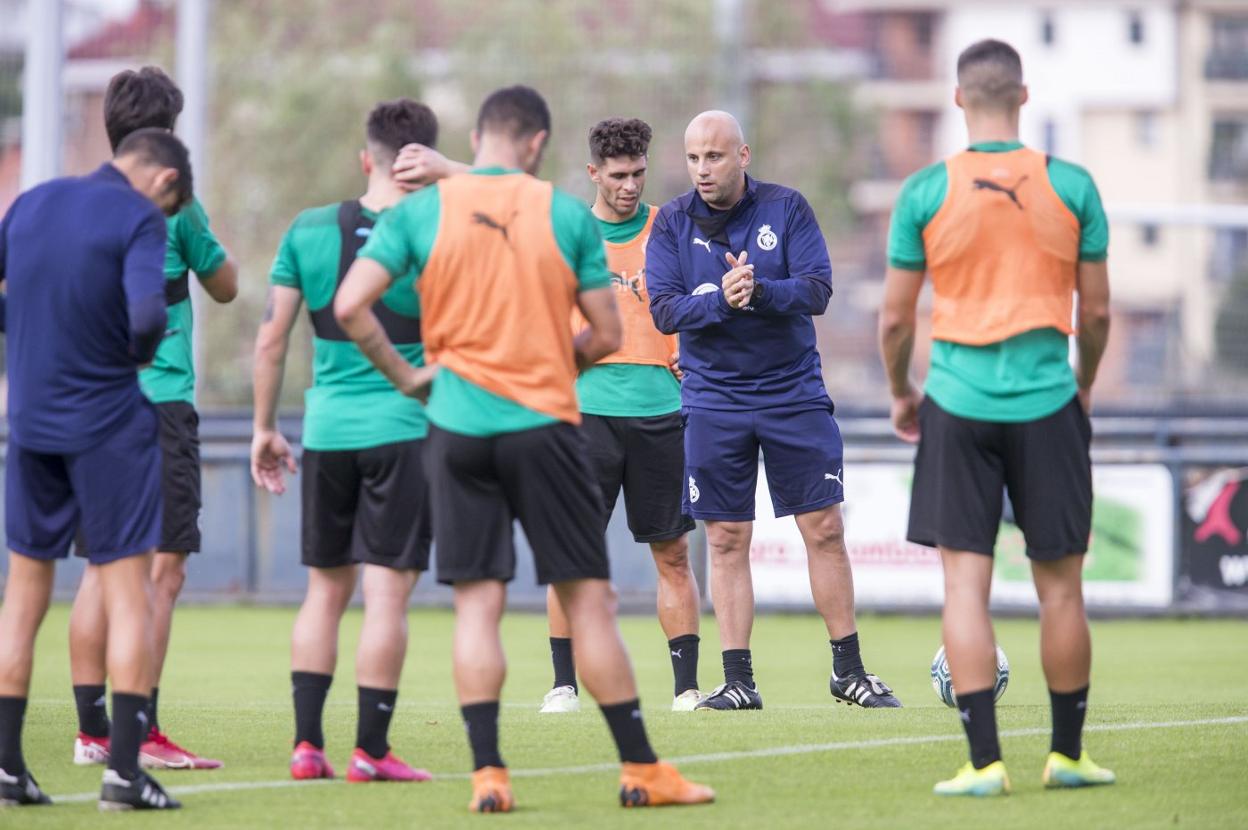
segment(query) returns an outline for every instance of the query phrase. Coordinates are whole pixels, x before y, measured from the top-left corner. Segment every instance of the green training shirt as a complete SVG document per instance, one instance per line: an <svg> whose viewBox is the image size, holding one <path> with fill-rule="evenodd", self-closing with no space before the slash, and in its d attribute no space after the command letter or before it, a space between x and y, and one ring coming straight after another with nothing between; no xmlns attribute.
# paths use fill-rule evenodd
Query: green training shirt
<svg viewBox="0 0 1248 830"><path fill-rule="evenodd" d="M617 363L608 363L590 367L579 376L576 387L581 413L617 417L653 417L680 411L680 385L668 368L652 365ZM599 229L605 241L614 244L625 244L634 240L645 228L651 207L643 202L635 216L623 222L613 222L597 219Z"/></svg>
<svg viewBox="0 0 1248 830"><path fill-rule="evenodd" d="M435 377L428 405L429 420L441 428L464 435L483 437L526 430L557 423L557 419L490 392L443 367ZM407 274L417 279L428 261L436 239L441 213L439 190L436 185L411 194L381 218L359 256L375 260L392 274ZM606 264L605 251L595 218L583 203L556 188L552 197L551 220L557 244L583 291L609 287L611 276ZM518 172L498 167L473 169L475 175L504 175Z"/></svg>
<svg viewBox="0 0 1248 830"><path fill-rule="evenodd" d="M191 300L187 298L167 308L168 319L165 337L158 349L151 366L140 372L139 379L143 393L153 404L179 401L194 404L195 380L192 344L193 314ZM167 242L164 272L167 281L175 281L193 271L201 280L214 273L225 262L227 254L210 229L208 217L198 199L194 199L167 221Z"/></svg>
<svg viewBox="0 0 1248 830"><path fill-rule="evenodd" d="M1043 418L1063 407L1078 390L1070 360L1068 337L1057 329L1045 328L1024 332L998 343L977 346L934 340L925 393L946 410L961 417L992 421L1015 422ZM945 201L948 177L944 160L913 173L904 183L889 228L888 257L891 267L915 271L926 270L922 233ZM1058 196L1078 220L1081 228L1079 260L1099 263L1107 258L1108 225L1098 192L1090 174L1080 166L1051 157L1048 167L1049 179ZM1007 152L1024 146L1017 141L974 143L969 149L978 152Z"/></svg>
<svg viewBox="0 0 1248 830"><path fill-rule="evenodd" d="M352 341L327 340L313 336L313 386L306 391L303 436L303 447L319 451L362 449L426 437L427 420L421 403L400 393L373 365ZM270 284L298 289L312 312L331 304L337 287L341 242L338 220L339 203L305 210L298 215L283 239L270 273ZM410 276L395 281L382 300L390 309L410 317L419 317L419 304ZM419 344L395 345L401 355L415 367L423 364L423 346ZM363 216L376 221L378 214L363 208Z"/></svg>

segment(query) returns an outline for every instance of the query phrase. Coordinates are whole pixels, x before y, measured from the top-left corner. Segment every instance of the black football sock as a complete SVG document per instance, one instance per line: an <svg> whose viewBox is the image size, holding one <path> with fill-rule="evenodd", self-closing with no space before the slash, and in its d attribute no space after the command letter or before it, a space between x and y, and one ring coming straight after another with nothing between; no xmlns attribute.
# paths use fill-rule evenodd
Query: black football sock
<svg viewBox="0 0 1248 830"><path fill-rule="evenodd" d="M552 688L558 688L564 686L570 686L579 693L579 689L576 679L575 667L572 648L572 640L568 638L549 637L554 672L554 683Z"/></svg>
<svg viewBox="0 0 1248 830"><path fill-rule="evenodd" d="M970 759L975 769L981 769L1001 759L1001 754L995 717L994 689L989 688L981 691L957 695L957 704L970 746Z"/></svg>
<svg viewBox="0 0 1248 830"><path fill-rule="evenodd" d="M318 749L324 749L324 738L322 728L323 709L332 680L332 675L309 672L291 671L291 678L294 703L296 732L295 745L306 742Z"/></svg>
<svg viewBox="0 0 1248 830"><path fill-rule="evenodd" d="M148 712L149 700L147 696L124 693L114 691L112 696L113 706L113 720L109 752L108 768L113 770L127 780L134 780L139 775L139 748L149 733Z"/></svg>
<svg viewBox="0 0 1248 830"><path fill-rule="evenodd" d="M1085 685L1082 689L1068 693L1060 693L1050 690L1052 726L1051 751L1060 753L1073 760L1079 760L1081 753L1081 736L1084 724L1089 687Z"/></svg>
<svg viewBox="0 0 1248 830"><path fill-rule="evenodd" d="M622 763L655 763L657 758L649 742L641 715L639 701L635 699L624 703L600 707L615 741Z"/></svg>
<svg viewBox="0 0 1248 830"><path fill-rule="evenodd" d="M829 640L833 655L833 671L838 678L842 678L852 675L860 676L865 675L865 669L860 655L858 633L854 633L839 640Z"/></svg>
<svg viewBox="0 0 1248 830"><path fill-rule="evenodd" d="M155 731L160 732L158 717L158 695L159 691L158 687L153 687L150 698L149 711L150 728Z"/></svg>
<svg viewBox="0 0 1248 830"><path fill-rule="evenodd" d="M491 701L462 706L461 711L473 756L474 771L488 766L506 767L499 752L498 741L498 727L499 701Z"/></svg>
<svg viewBox="0 0 1248 830"><path fill-rule="evenodd" d="M397 699L397 690L390 690L358 687L358 718L356 746L375 759L382 759L389 752L388 731Z"/></svg>
<svg viewBox="0 0 1248 830"><path fill-rule="evenodd" d="M79 731L86 735L97 738L105 738L109 737L110 727L106 704L106 686L101 685L74 685L73 689L79 724Z"/></svg>
<svg viewBox="0 0 1248 830"><path fill-rule="evenodd" d="M694 633L677 637L668 641L668 647L673 669L674 681L674 695L678 696L685 691L699 688L697 676L700 637Z"/></svg>
<svg viewBox="0 0 1248 830"><path fill-rule="evenodd" d="M27 697L0 697L0 768L13 777L21 775L26 769L21 747L21 739L25 713L27 705Z"/></svg>
<svg viewBox="0 0 1248 830"><path fill-rule="evenodd" d="M725 683L739 681L751 688L755 688L752 666L752 658L750 649L734 649L722 651L722 655Z"/></svg>

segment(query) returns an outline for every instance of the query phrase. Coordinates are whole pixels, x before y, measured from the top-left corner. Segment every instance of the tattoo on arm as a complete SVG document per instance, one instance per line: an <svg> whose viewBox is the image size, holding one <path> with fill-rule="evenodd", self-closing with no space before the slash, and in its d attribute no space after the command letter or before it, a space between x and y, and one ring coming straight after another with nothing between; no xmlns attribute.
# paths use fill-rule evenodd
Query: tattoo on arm
<svg viewBox="0 0 1248 830"><path fill-rule="evenodd" d="M267 294L266 304L262 320L265 323L271 322L275 314L275 292L273 288L269 287Z"/></svg>

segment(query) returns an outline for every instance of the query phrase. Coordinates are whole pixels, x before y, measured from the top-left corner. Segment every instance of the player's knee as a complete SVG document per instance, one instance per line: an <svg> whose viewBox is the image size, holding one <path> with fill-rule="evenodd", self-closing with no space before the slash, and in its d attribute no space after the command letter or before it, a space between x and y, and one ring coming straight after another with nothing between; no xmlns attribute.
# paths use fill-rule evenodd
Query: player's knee
<svg viewBox="0 0 1248 830"><path fill-rule="evenodd" d="M814 549L812 553L817 552L827 554L839 555L845 553L844 524L839 511L828 511L823 515L808 529L809 546Z"/></svg>
<svg viewBox="0 0 1248 830"><path fill-rule="evenodd" d="M661 576L678 578L687 574L689 569L688 546L686 539L682 536L678 539L652 543L651 547L654 559Z"/></svg>
<svg viewBox="0 0 1248 830"><path fill-rule="evenodd" d="M714 557L725 557L734 558L747 555L750 536L750 525L746 523L708 523L707 530L707 544L710 555Z"/></svg>
<svg viewBox="0 0 1248 830"><path fill-rule="evenodd" d="M186 581L186 565L184 556L172 556L158 555L155 560L152 577L153 589L157 596L170 601L175 600L179 595Z"/></svg>

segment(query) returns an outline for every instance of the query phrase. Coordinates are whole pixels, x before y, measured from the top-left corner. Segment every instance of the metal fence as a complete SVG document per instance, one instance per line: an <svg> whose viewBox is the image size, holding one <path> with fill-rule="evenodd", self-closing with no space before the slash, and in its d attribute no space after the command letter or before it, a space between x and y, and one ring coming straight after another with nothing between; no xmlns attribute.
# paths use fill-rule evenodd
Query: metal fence
<svg viewBox="0 0 1248 830"><path fill-rule="evenodd" d="M1104 613L1248 613L1248 413L1230 416L1108 414L1094 418L1096 471L1112 473L1098 494L1088 585L1090 608ZM193 601L294 602L302 596L307 574L299 563L300 514L297 478L285 497L274 497L253 487L248 466L250 418L240 415L207 415L201 423L204 469L203 552L192 557L186 596ZM839 418L846 444L847 538L858 585L859 607L890 611L931 611L940 605L940 577L929 552L903 542L908 493L905 481L913 450L896 441L883 413L856 413ZM782 538L791 520L771 521L769 504L762 497L752 553L760 606L799 611L813 609L805 582L804 550L792 550L789 563L777 563L771 533ZM633 542L620 504L607 531L613 578L626 609L642 612L653 607L656 582L648 546ZM1023 610L1030 605L1026 578L1009 583L1011 551L1007 526L998 547L999 606ZM514 606L541 608L545 594L535 585L532 559L519 529L518 573L509 593ZM61 599L73 595L83 564L73 557L59 566L55 590ZM418 604L449 604L450 591L426 577L414 595ZM700 585L706 587L704 539L699 528L690 541ZM894 486L879 489L880 473L897 480ZM882 560L875 554L883 547L893 552ZM1107 551L1103 566L1097 566L1098 551ZM1098 567L1106 578L1098 586Z"/></svg>
<svg viewBox="0 0 1248 830"><path fill-rule="evenodd" d="M84 172L108 156L99 107L108 77L123 67L158 62L176 75L188 94L180 131L192 144L201 194L218 234L242 264L241 296L231 306L197 303L201 403L209 408L248 404L250 355L271 263L281 236L299 209L355 196L364 184L356 162L365 116L373 101L406 94L428 101L442 120L442 150L464 159L477 102L492 87L524 81L540 88L552 103L555 127L543 175L586 199L592 195L584 171L588 128L602 116L642 116L655 127L647 199L660 203L688 188L680 139L688 119L702 108L725 107L742 116L755 153L754 174L800 188L814 207L832 252L836 293L819 326L827 382L836 398L878 407L886 396L874 335L884 265L889 208L902 178L950 150L947 136L963 134L950 100L952 57L988 7L1003 26L1059 17L1063 31L1091 30L1105 24L1108 4L980 3L938 0L925 4L874 4L852 0L694 0L379 0L350 4L324 0L77 0L64 4L60 97L63 172ZM1112 220L1110 260L1115 319L1098 394L1100 401L1138 408L1173 408L1194 402L1231 409L1248 401L1248 176L1243 175L1248 131L1242 108L1248 85L1236 72L1205 73L1206 60L1230 67L1248 59L1242 37L1248 8L1203 12L1204 4L1150 4L1148 38L1121 51L1152 66L1129 102L1092 101L1070 121L1081 137L1061 141L1097 177ZM16 196L20 163L48 142L22 147L22 112L42 112L47 98L20 102L28 24L56 1L0 0L0 211ZM1041 46L1019 39L1025 62L1040 74L1034 90L1056 100L1083 100L1083 86L1054 73ZM309 335L301 323L290 363L285 402L295 406L310 374ZM1030 104L1023 114L1024 136L1045 140L1058 122ZM928 351L921 331L918 366ZM1108 43L1104 60L1120 60Z"/></svg>

